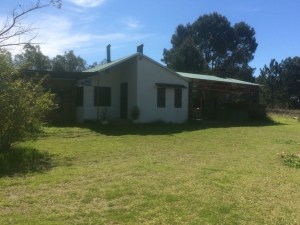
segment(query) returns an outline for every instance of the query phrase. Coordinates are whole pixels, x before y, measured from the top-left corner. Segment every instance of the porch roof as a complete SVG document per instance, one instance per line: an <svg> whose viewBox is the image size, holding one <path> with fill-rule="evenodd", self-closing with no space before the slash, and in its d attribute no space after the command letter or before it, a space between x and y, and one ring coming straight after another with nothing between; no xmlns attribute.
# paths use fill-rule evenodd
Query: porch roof
<svg viewBox="0 0 300 225"><path fill-rule="evenodd" d="M221 78L216 76L210 75L196 74L180 72L176 72L179 74L184 77L192 79L205 80L205 81L220 82L235 84L243 85L260 86L264 86L262 85L253 83L239 80L230 78Z"/></svg>

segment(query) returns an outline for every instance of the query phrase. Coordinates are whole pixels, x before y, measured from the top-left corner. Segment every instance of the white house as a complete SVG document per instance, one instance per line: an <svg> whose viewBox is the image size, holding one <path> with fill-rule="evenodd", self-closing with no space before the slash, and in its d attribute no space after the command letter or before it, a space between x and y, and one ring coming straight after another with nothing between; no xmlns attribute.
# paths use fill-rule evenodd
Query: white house
<svg viewBox="0 0 300 225"><path fill-rule="evenodd" d="M81 79L78 84L80 90L77 94L82 99L77 107L77 121L82 122L85 120L95 120L100 119L100 115L103 110L108 110L111 119L131 119L130 113L133 107L138 106L141 112L139 122L144 123L162 120L166 122L181 123L185 122L188 118L188 94L189 80L162 65L143 54L143 45L138 46L138 52L114 61L110 61L110 45L107 46L107 63L98 67L83 71L92 75L86 79Z"/></svg>

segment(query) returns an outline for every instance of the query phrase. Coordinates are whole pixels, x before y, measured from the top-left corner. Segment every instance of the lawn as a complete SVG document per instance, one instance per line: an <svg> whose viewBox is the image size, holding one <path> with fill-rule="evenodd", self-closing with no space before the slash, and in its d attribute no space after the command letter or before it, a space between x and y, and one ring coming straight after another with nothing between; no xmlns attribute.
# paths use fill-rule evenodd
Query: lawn
<svg viewBox="0 0 300 225"><path fill-rule="evenodd" d="M273 117L275 123L247 123L243 124L212 122L198 122L181 125L168 124L103 126L95 125L46 127L40 137L35 141L19 144L15 150L8 154L0 154L0 224L300 224L300 169L284 166L276 154L283 152L296 153L300 152L300 121L287 117Z"/></svg>

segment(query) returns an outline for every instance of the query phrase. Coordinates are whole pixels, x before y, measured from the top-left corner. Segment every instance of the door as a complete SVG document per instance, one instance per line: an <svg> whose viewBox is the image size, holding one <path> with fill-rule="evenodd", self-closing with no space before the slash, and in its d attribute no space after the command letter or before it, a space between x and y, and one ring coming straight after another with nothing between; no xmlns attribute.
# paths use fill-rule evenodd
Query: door
<svg viewBox="0 0 300 225"><path fill-rule="evenodd" d="M120 89L121 87L120 94L120 118L123 119L127 119L128 115L128 88L128 84L127 82L125 83L121 83Z"/></svg>

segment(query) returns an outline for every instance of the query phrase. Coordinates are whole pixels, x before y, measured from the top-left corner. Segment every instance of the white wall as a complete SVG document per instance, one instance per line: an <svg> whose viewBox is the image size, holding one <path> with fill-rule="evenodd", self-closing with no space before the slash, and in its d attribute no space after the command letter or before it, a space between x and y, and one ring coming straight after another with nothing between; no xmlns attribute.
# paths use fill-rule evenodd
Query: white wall
<svg viewBox="0 0 300 225"><path fill-rule="evenodd" d="M128 82L128 110L127 115L128 113L128 119L131 119L130 113L132 108L136 105L137 105L137 58L135 57L128 61L128 63L124 63L121 68L122 74L120 83L127 82Z"/></svg>
<svg viewBox="0 0 300 225"><path fill-rule="evenodd" d="M138 75L137 79L138 83L137 88L137 104L141 111L140 122L152 122L160 119L166 122L181 123L185 122L188 118L188 81L176 75L170 71L162 67L161 67L144 57L143 59L139 59L138 68ZM156 83L181 84L187 87L182 89L182 108L174 108L174 100L175 88L166 88L166 104L165 108L157 108L157 88Z"/></svg>
<svg viewBox="0 0 300 225"><path fill-rule="evenodd" d="M100 72L99 74L92 77L92 86L84 86L84 106L83 112L78 109L81 114L80 118L87 119L97 119L97 106L94 106L94 86L98 86L98 76L99 78L99 86L107 87L111 87L111 107L107 107L110 113L110 118L120 118L120 87L121 83L128 82L128 119L130 119L130 110L136 105L141 109L141 115L139 121L142 123L156 121L160 119L169 122L180 123L185 122L188 118L188 81L151 61L144 57L141 60L139 56L130 59L111 68L107 71ZM182 88L182 108L174 108L174 100L175 88L166 88L166 104L165 108L157 108L157 88L156 83L179 84L183 85L187 88ZM101 111L104 107L99 107L99 114Z"/></svg>
<svg viewBox="0 0 300 225"><path fill-rule="evenodd" d="M137 81L136 80L136 56L106 71L102 71L97 75L91 77L92 81L92 86L84 86L84 119L97 119L97 110L100 114L103 108L107 108L110 114L110 118L120 118L120 87L121 83L128 82L128 117L130 117L130 111L133 106L136 105L136 92L137 94L136 85ZM107 87L111 87L111 107L100 107L94 106L94 87L98 85L98 77L99 79L99 86Z"/></svg>

